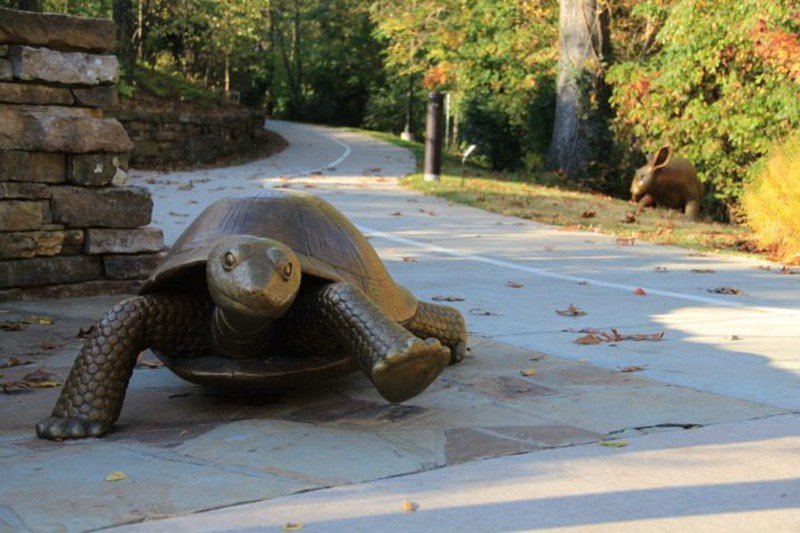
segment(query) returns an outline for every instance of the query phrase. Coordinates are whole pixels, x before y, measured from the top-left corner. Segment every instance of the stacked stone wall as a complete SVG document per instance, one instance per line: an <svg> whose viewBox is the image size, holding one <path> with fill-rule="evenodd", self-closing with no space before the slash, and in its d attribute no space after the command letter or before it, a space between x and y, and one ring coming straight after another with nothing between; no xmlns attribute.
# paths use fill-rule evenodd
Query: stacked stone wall
<svg viewBox="0 0 800 533"><path fill-rule="evenodd" d="M51 14L39 14L0 8L0 299L61 296L134 291L162 257L163 237L161 230L149 226L153 202L148 189L125 185L132 143L120 122L103 111L117 102L118 59L112 54L116 32L112 21Z"/></svg>
<svg viewBox="0 0 800 533"><path fill-rule="evenodd" d="M121 110L114 112L115 117L122 123L134 144L130 162L135 165L168 165L181 162L208 163L224 158L251 153L258 150L264 140L265 113L254 110L233 108L211 114L196 112Z"/></svg>

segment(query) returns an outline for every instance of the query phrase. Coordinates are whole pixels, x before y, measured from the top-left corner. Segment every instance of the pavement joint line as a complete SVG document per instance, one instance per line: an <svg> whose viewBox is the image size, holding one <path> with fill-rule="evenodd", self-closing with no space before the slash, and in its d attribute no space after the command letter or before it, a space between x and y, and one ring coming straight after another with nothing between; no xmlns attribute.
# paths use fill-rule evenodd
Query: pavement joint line
<svg viewBox="0 0 800 533"><path fill-rule="evenodd" d="M799 311L768 307L760 307L714 298L648 288L602 281L591 278L574 276L482 256L402 237L396 235L357 224L358 229L368 235L430 251L464 259L520 271L554 279L579 283L586 283L596 286L624 291L629 293L641 288L648 294L701 303L750 310L761 313L784 313L789 311L791 316Z"/></svg>

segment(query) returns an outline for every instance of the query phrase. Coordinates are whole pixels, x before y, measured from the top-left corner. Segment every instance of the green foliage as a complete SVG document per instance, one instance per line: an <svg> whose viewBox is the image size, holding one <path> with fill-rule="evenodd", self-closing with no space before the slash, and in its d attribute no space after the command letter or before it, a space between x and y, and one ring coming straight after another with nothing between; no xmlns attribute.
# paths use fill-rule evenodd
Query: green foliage
<svg viewBox="0 0 800 533"><path fill-rule="evenodd" d="M693 162L710 192L708 200L717 216L736 216L736 206L751 166L767 153L772 142L800 125L800 75L795 77L789 65L774 56L775 46L791 51L797 42L800 26L796 2L789 0L766 2L759 0L678 0L668 11L660 10L661 2L649 0L633 11L640 17L667 16L656 40L659 51L643 61L627 61L610 68L609 80L616 85L611 101L617 110L616 130L619 142L639 145L647 151L652 151L663 142L670 142L677 153ZM764 41L772 41L773 45L764 47Z"/></svg>
<svg viewBox="0 0 800 533"><path fill-rule="evenodd" d="M748 225L753 228L761 245L773 249L777 257L786 261L800 262L800 130L791 136L781 145L775 147L753 182L745 189L743 203Z"/></svg>

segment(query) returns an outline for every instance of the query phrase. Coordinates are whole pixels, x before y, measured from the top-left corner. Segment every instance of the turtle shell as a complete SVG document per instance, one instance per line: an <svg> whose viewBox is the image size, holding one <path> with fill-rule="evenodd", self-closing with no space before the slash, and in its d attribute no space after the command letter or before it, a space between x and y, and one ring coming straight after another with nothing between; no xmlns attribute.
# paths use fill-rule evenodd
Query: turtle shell
<svg viewBox="0 0 800 533"><path fill-rule="evenodd" d="M207 259L212 248L221 240L233 235L248 235L276 240L290 247L298 257L304 275L310 275L331 281L346 281L356 285L394 320L400 322L410 319L416 311L417 301L410 292L395 283L375 251L364 236L345 216L326 201L307 193L274 189L265 189L252 197L221 199L207 207L178 239L161 264L139 291L143 294L173 290L198 291L198 283L205 284L204 272ZM203 270L202 281L194 270Z"/></svg>
<svg viewBox="0 0 800 533"><path fill-rule="evenodd" d="M309 275L334 282L347 281L357 286L390 317L399 323L410 319L416 311L417 301L410 292L395 283L375 251L359 230L340 212L324 200L304 192L266 189L251 197L222 199L207 207L178 239L164 260L140 290L141 294L164 292L197 292L206 290L205 267L209 253L216 244L229 236L248 235L276 240L290 247L299 259L304 277ZM273 353L252 359L229 359L214 355L192 358L180 358L156 352L168 367L182 378L202 385L231 390L255 389L278 390L314 385L329 378L347 373L355 369L351 359L344 353L323 356L309 355L305 357L289 354Z"/></svg>

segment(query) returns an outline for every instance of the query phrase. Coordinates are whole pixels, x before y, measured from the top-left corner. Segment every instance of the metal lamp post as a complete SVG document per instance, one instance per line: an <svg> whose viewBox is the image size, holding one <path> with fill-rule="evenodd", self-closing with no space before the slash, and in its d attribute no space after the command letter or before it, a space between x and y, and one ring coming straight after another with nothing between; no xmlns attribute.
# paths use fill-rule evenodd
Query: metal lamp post
<svg viewBox="0 0 800 533"><path fill-rule="evenodd" d="M425 149L424 170L423 179L426 181L439 181L441 172L442 150L443 122L443 95L438 92L431 92L428 99L425 142Z"/></svg>

